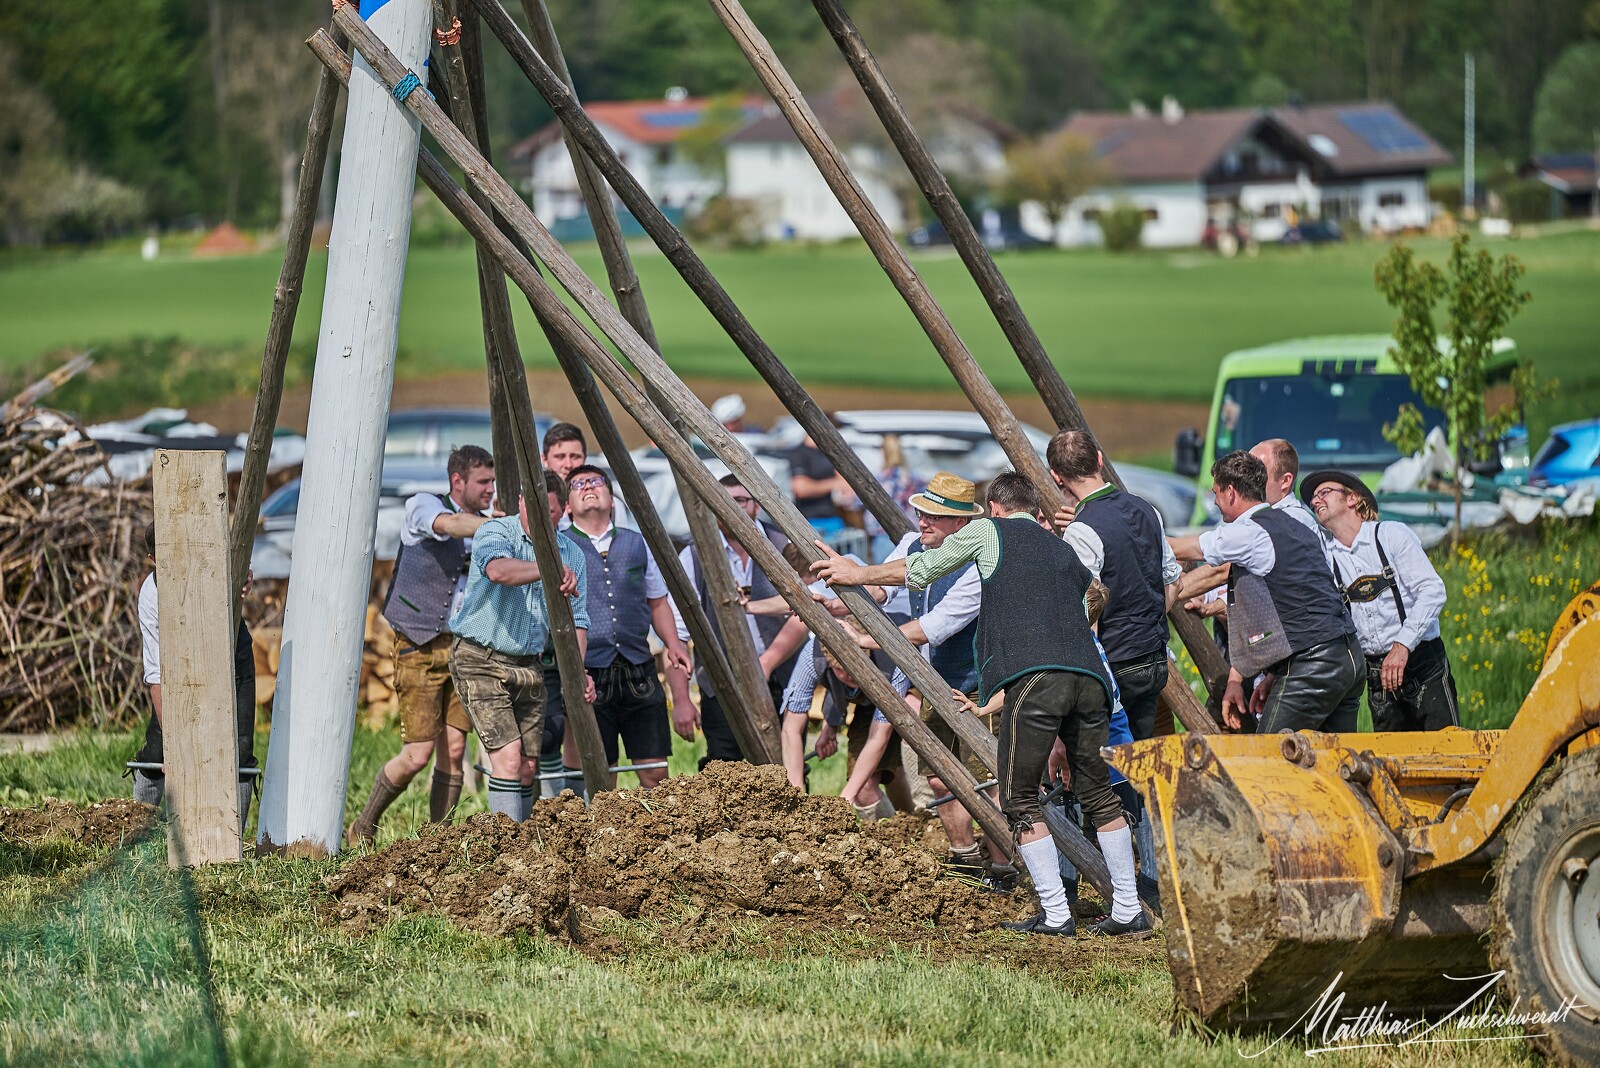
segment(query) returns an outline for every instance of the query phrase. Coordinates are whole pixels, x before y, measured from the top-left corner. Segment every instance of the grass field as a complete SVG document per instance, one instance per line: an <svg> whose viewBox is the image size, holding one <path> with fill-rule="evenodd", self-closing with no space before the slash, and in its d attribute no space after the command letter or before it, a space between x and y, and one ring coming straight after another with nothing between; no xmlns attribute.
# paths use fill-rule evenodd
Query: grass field
<svg viewBox="0 0 1600 1068"><path fill-rule="evenodd" d="M999 263L1070 385L1085 396L1208 399L1218 359L1236 348L1318 333L1387 332L1393 316L1372 288L1372 268L1386 246L1361 240L1333 247L1264 249L1259 257L1226 261L1199 251L1116 256L1093 250L1004 255ZM179 251L146 264L129 248L80 253L0 257L0 372L60 348L146 337L175 337L201 345L258 347L268 318L280 252L198 261ZM952 381L864 246L850 245L707 254L707 261L770 344L803 382L953 389ZM1546 376L1560 377L1568 387L1550 409L1556 419L1600 404L1600 369L1594 362L1594 339L1600 335L1600 233L1579 230L1494 244L1526 261L1533 300L1509 331ZM416 249L409 259L398 374L412 377L483 366L472 253L465 247ZM746 364L658 253L636 247L640 271L668 361L683 376L753 377ZM913 258L990 376L1001 389L1027 390L1027 381L953 252L934 251ZM296 335L298 345L313 346L327 259L312 259ZM530 364L554 365L523 306L522 334ZM581 245L575 255L592 276L601 277L595 248ZM1442 259L1443 242L1419 240L1424 255Z"/></svg>
<svg viewBox="0 0 1600 1068"><path fill-rule="evenodd" d="M160 836L128 848L87 850L65 841L0 846L0 1060L7 1064L154 1065L351 1065L506 1063L597 1065L924 1065L1024 1066L1056 1062L1101 1066L1159 1063L1224 1067L1267 1047L1266 1039L1208 1041L1169 1033L1173 991L1159 951L1132 960L1090 943L1083 968L1065 975L1016 968L999 958L1025 944L1020 936L994 932L995 961L938 962L881 938L838 929L780 938L754 920L712 952L671 949L648 922L617 921L628 952L597 961L542 935L497 938L461 930L439 916L411 916L355 938L318 915L322 882L342 861L254 860L185 874L169 872ZM0 758L0 804L20 807L52 795L82 802L125 793L116 768L139 741L131 734L81 738L45 754ZM1337 1055L1337 1065L1510 1066L1536 1063L1521 1041ZM353 787L366 783L398 740L394 732L358 730ZM421 815L409 794L385 819L385 836L416 833ZM1304 1064L1304 1046L1288 1043L1258 1058L1267 1065ZM675 753L675 765L692 766L692 751Z"/></svg>

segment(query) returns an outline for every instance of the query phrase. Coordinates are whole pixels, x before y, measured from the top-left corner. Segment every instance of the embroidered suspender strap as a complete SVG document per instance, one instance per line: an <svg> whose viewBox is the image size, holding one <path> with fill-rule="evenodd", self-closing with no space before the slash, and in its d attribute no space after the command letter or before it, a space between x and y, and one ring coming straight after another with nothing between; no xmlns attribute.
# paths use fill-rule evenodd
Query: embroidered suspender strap
<svg viewBox="0 0 1600 1068"><path fill-rule="evenodd" d="M1388 580L1400 623L1404 625L1407 618L1395 573L1388 559L1381 542L1381 532L1383 524L1379 522L1376 526L1374 532L1374 541L1382 568L1382 574Z"/></svg>

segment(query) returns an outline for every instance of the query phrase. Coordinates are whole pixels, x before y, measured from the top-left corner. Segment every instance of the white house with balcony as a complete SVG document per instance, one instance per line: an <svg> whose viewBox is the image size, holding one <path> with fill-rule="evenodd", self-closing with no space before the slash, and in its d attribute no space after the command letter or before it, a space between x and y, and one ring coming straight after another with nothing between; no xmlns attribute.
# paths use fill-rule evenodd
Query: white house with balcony
<svg viewBox="0 0 1600 1068"><path fill-rule="evenodd" d="M681 138L701 123L712 101L673 92L661 101L589 102L584 109L655 203L670 216L691 217L721 192L752 204L767 239L830 241L856 236L857 231L775 105L745 99L740 119L723 139L721 162L697 163L682 150ZM845 91L808 96L807 102L844 153L859 184L891 230L905 232L906 199L918 195L907 170L882 135L863 95L852 85ZM513 146L507 157L538 218L560 237L579 237L591 233L574 169L556 123L551 123ZM921 133L946 174L981 182L991 180L1004 170L1004 145L1017 135L997 121L977 113L951 111L924 122Z"/></svg>
<svg viewBox="0 0 1600 1068"><path fill-rule="evenodd" d="M1257 240L1278 241L1296 219L1318 218L1381 233L1424 227L1430 222L1427 170L1451 163L1452 156L1389 103L1376 102L1254 109L1186 111L1169 98L1158 113L1137 107L1127 112L1080 112L1063 127L1090 144L1115 181L1071 203L1053 236L1060 245L1099 244L1098 214L1127 201L1143 209L1146 219L1141 241L1149 248L1200 245L1209 226L1245 225ZM1043 236L1050 227L1034 205L1023 213L1024 224Z"/></svg>

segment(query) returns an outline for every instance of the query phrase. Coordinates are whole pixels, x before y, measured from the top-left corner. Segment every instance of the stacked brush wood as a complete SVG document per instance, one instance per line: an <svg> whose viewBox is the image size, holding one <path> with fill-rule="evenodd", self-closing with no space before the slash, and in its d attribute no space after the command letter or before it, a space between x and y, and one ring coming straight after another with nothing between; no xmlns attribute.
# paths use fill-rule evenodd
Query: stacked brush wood
<svg viewBox="0 0 1600 1068"><path fill-rule="evenodd" d="M149 570L143 536L153 511L150 478L119 482L105 470L107 456L68 415L14 400L0 411L0 663L0 732L35 732L86 723L99 728L131 725L147 715L137 604L139 587ZM393 562L377 561L367 615L359 694L374 725L390 718L396 709L393 681L393 633L380 613ZM275 694L286 580L257 580L244 600L243 615L253 634L257 701L268 710ZM279 472L274 483L298 472Z"/></svg>
<svg viewBox="0 0 1600 1068"><path fill-rule="evenodd" d="M143 532L152 510L149 478L133 482L105 479L84 481L107 464L103 450L79 431L76 442L59 443L74 421L50 410L13 402L0 414L0 659L8 666L0 675L0 732L45 730L85 720L99 727L127 720L142 701L137 591L146 569Z"/></svg>

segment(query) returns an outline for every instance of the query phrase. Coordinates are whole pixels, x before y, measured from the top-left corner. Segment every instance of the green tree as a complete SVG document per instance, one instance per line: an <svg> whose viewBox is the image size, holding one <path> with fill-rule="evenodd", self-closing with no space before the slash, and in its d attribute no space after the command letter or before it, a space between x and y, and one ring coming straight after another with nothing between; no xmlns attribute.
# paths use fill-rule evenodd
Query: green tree
<svg viewBox="0 0 1600 1068"><path fill-rule="evenodd" d="M1110 9L1101 22L1100 38L1107 42L1105 65L1125 97L1158 104L1164 95L1173 95L1186 107L1217 107L1235 104L1245 74L1244 59L1237 34L1211 4L1202 0L1132 0Z"/></svg>
<svg viewBox="0 0 1600 1068"><path fill-rule="evenodd" d="M1104 163L1096 156L1092 145L1080 136L1064 133L1056 133L1017 145L1007 154L1008 170L1004 188L1005 197L1014 204L1032 200L1037 203L1055 231L1071 202L1110 180L1110 174Z"/></svg>
<svg viewBox="0 0 1600 1068"><path fill-rule="evenodd" d="M1548 153L1569 152L1593 152L1600 148L1600 41L1591 40L1576 44L1565 51L1540 84L1533 115L1532 140L1535 151Z"/></svg>
<svg viewBox="0 0 1600 1068"><path fill-rule="evenodd" d="M1506 406L1491 414L1485 410L1486 377L1496 342L1504 336L1505 327L1532 295L1519 285L1526 268L1515 256L1494 257L1487 249L1473 250L1465 232L1454 239L1446 268L1418 260L1409 245L1395 245L1375 269L1375 284L1382 296L1400 314L1393 327L1394 344L1389 352L1423 402L1445 414L1453 466L1454 540L1460 540L1464 466L1470 458L1487 459L1516 418L1516 407ZM1394 423L1385 425L1383 434L1405 453L1416 452L1423 444L1423 419L1416 405L1408 403L1401 408ZM1531 363L1524 363L1512 377L1519 404L1532 399L1534 379Z"/></svg>

